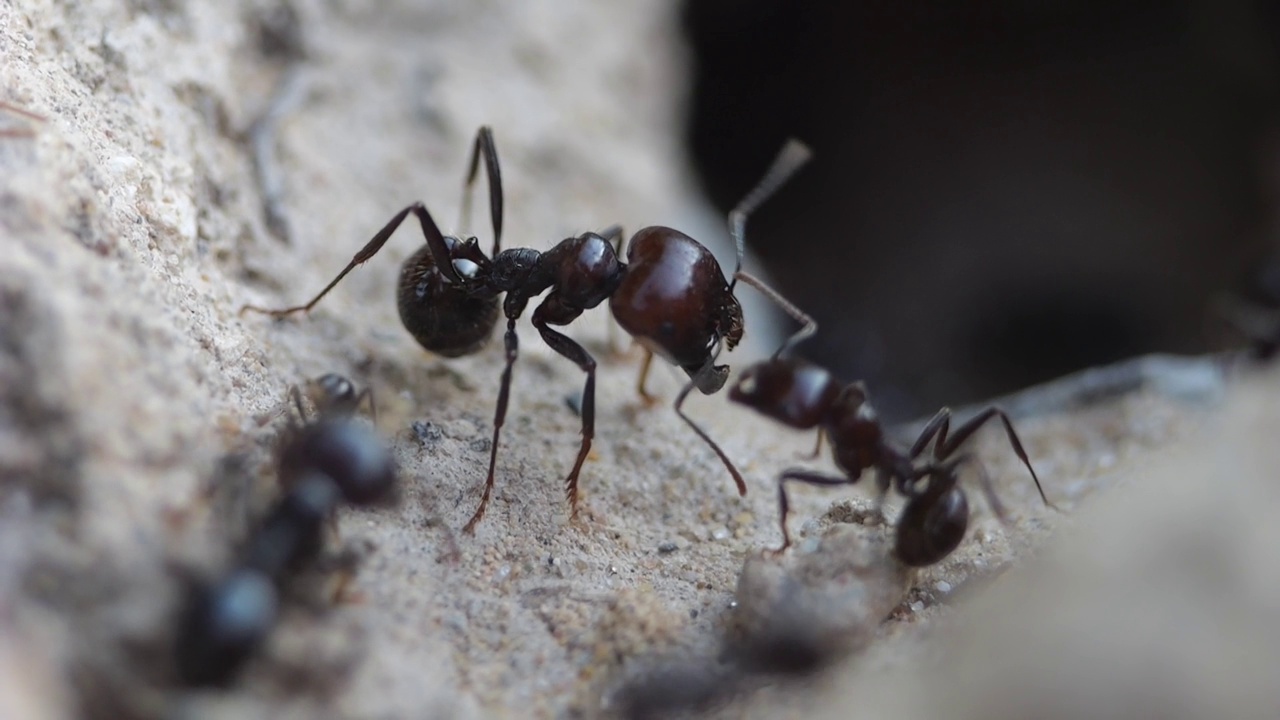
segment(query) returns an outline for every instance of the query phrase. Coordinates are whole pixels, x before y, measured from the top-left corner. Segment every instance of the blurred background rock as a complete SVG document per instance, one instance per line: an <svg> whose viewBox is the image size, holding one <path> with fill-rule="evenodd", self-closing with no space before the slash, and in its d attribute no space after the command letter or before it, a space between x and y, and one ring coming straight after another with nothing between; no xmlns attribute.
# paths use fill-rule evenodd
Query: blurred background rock
<svg viewBox="0 0 1280 720"><path fill-rule="evenodd" d="M803 352L848 378L866 377L884 413L899 418L1002 393L1084 367L1151 351L1203 352L1231 340L1212 308L1222 292L1254 292L1280 303L1280 281L1268 289L1261 264L1275 245L1280 198L1280 141L1276 114L1280 73L1280 6L1260 0L999 1L974 3L864 1L803 6L778 0L688 0L683 17L695 60L687 140L707 192L722 209L733 204L784 137L797 134L815 148L817 161L754 220L748 240L783 291L818 317L822 329Z"/></svg>

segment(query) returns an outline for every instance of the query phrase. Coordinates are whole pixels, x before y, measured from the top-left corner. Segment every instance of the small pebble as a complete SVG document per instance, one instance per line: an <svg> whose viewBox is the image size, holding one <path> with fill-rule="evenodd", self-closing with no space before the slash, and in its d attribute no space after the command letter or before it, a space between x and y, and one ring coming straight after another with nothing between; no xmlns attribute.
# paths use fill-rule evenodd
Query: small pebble
<svg viewBox="0 0 1280 720"><path fill-rule="evenodd" d="M658 545L657 549L660 554L668 554L676 552L680 547L673 541L667 541Z"/></svg>
<svg viewBox="0 0 1280 720"><path fill-rule="evenodd" d="M433 445L443 437L443 431L439 426L429 422L415 421L411 423L411 428L417 440L425 446Z"/></svg>
<svg viewBox="0 0 1280 720"><path fill-rule="evenodd" d="M730 535L728 528L720 527L712 531L712 539L719 541L727 539Z"/></svg>
<svg viewBox="0 0 1280 720"><path fill-rule="evenodd" d="M945 581L939 581L936 585L937 591L942 594L946 594L950 592L952 588L951 584Z"/></svg>
<svg viewBox="0 0 1280 720"><path fill-rule="evenodd" d="M913 601L909 606L912 612L917 614L923 611L924 607L923 602L919 601Z"/></svg>

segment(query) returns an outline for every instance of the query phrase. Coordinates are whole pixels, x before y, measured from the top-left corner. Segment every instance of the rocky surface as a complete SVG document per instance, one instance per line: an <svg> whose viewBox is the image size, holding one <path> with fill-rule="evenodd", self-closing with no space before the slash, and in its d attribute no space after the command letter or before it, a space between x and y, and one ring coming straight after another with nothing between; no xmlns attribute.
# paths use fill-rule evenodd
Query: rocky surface
<svg viewBox="0 0 1280 720"><path fill-rule="evenodd" d="M726 251L723 224L698 201L676 144L682 58L670 4L486 3L202 2L32 2L0 6L0 99L41 114L43 122L3 111L0 144L0 715L16 717L586 717L619 712L628 686L670 663L699 663L734 693L685 688L724 711L770 718L856 704L869 715L898 712L899 693L958 666L923 662L951 647L941 631L1002 624L1001 602L1026 610L1041 632L980 633L981 658L960 664L993 684L1044 674L965 712L1009 713L1046 693L1070 711L1057 666L1018 662L1019 653L1042 649L1091 622L1122 639L1111 580L1155 604L1189 582L1201 590L1168 611L1182 632L1159 637L1206 664L1233 648L1243 611L1220 633L1195 630L1224 597L1254 610L1275 609L1264 539L1252 523L1269 508L1267 379L1223 406L1217 363L1193 362L1207 384L1191 394L1146 381L1019 408L1019 429L1060 515L1044 509L1000 432L982 436L976 448L1011 514L1006 526L978 509L967 542L945 562L903 577L887 557L871 557L867 595L843 594L850 637L866 650L812 680L764 679L719 657L726 631L751 633L769 613L741 613L744 561L763 588L839 546L819 537L865 538L862 553L885 549L886 525L865 525L865 492L796 492L796 555L764 561L757 552L779 543L773 477L808 451L813 437L785 431L714 396L687 405L747 475L750 494L740 499L718 461L666 406L646 407L633 392L638 357L610 352L602 310L570 328L600 359L596 444L584 470L582 515L569 523L560 487L578 442L579 420L566 405L582 390L582 373L544 346L525 322L492 506L474 537L458 532L479 500L502 361L497 345L456 361L426 355L400 327L392 294L397 264L417 246L408 227L307 317L278 321L236 313L244 303L293 304L315 293L393 212L419 198L451 229L466 155L478 124L495 126L507 189L507 244L546 248L562 237L612 223L676 225ZM288 599L279 629L241 681L225 692L178 689L169 659L174 616L186 579L220 567L247 521L275 495L270 457L289 385L332 370L372 388L404 481L398 506L343 513L329 564L357 559L356 579L334 602L322 567ZM1267 701L1248 673L1179 688L1219 714ZM738 364L764 356L773 330L748 306L750 343L729 357ZM1047 591L1013 567L1043 544ZM649 387L670 400L680 380L663 367ZM1273 662L1276 643L1251 642L1241 649ZM1145 590L1143 568L1175 578ZM930 712L931 692L899 718ZM845 577L835 564L805 581ZM1180 576L1184 561L1208 571Z"/></svg>

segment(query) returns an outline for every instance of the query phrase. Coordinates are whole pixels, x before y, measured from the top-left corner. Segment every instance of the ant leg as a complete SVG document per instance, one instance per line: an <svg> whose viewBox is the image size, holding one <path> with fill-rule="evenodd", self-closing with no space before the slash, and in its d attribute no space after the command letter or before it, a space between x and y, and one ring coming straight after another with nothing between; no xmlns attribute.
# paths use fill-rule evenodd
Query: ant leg
<svg viewBox="0 0 1280 720"><path fill-rule="evenodd" d="M581 345L564 335L548 327L549 322L563 326L580 315L582 311L564 306L553 291L534 312L531 321L545 342L555 351L575 363L587 376L582 396L581 411L582 424L580 449L565 483L566 498L570 505L570 520L577 516L579 474L589 452L594 436L595 383L596 361Z"/></svg>
<svg viewBox="0 0 1280 720"><path fill-rule="evenodd" d="M951 414L950 408L944 407L937 412L925 425L916 441L912 445L908 454L911 459L917 458L924 450L935 436L938 436L938 445L935 445L935 453L938 446L946 442Z"/></svg>
<svg viewBox="0 0 1280 720"><path fill-rule="evenodd" d="M1002 502L1000 501L984 465L979 459L971 456L964 456L950 465L949 473L953 474L957 467L965 462L972 462L977 468L979 480L982 490L988 504L1001 523L1007 525L1007 514Z"/></svg>
<svg viewBox="0 0 1280 720"><path fill-rule="evenodd" d="M980 412L955 430L954 434L948 437L950 410L944 407L929 424L937 423L937 441L934 447L934 457L939 460L945 459L972 436L980 427L993 417L999 417L1006 431L1007 436L1015 453L1030 473L1045 506L1057 510L1055 505L1047 499L1037 475L1016 432L1008 415L1000 407L992 406Z"/></svg>
<svg viewBox="0 0 1280 720"><path fill-rule="evenodd" d="M773 355L775 359L788 352L801 342L816 333L817 323L811 316L804 312L763 281L750 274L743 271L737 271L734 276L735 280L739 279L754 288L780 307L787 314L802 326L788 337Z"/></svg>
<svg viewBox="0 0 1280 720"><path fill-rule="evenodd" d="M282 309L270 309L252 305L245 305L239 310L240 314L251 311L276 317L282 317L298 312L308 312L335 286L356 267L372 258L383 246L411 212L418 218L427 245L430 249L438 268L451 282L462 283L451 261L449 250L440 231L424 205L420 202L416 202L399 212L355 255L347 266L318 294L306 304Z"/></svg>
<svg viewBox="0 0 1280 720"><path fill-rule="evenodd" d="M513 367L518 355L518 338L515 331L516 318L510 316L504 338L506 362L502 376L500 390L495 414L493 436L491 446L491 455L486 482L480 503L472 517L464 527L463 532L473 534L476 525L484 516L494 483L496 462L500 431L504 423L507 410Z"/></svg>
<svg viewBox="0 0 1280 720"><path fill-rule="evenodd" d="M366 387L356 396L355 403L355 407L358 408L362 402L367 401L368 406L372 423L376 429L377 423L377 412L373 394L371 388Z"/></svg>
<svg viewBox="0 0 1280 720"><path fill-rule="evenodd" d="M294 66L279 80L265 109L251 124L245 135L245 142L249 146L256 181L261 197L262 214L268 230L278 239L286 244L291 244L291 230L288 216L283 206L285 195L285 180L278 161L277 143L279 127L285 116L296 108L304 96L305 85L303 73Z"/></svg>
<svg viewBox="0 0 1280 720"><path fill-rule="evenodd" d="M740 473L716 442L697 424L683 412L682 407L685 400L696 385L697 380L693 379L682 388L675 401L674 409L681 419L693 429L704 442L708 444L721 460L733 478L737 487L740 496L745 496L748 491L744 480Z"/></svg>
<svg viewBox="0 0 1280 720"><path fill-rule="evenodd" d="M641 367L636 386L637 392L643 403L648 406L652 406L658 401L657 397L649 393L646 389L647 376L649 372L653 358L653 353L648 348L644 348L645 355Z"/></svg>
<svg viewBox="0 0 1280 720"><path fill-rule="evenodd" d="M780 525L783 537L783 544L778 548L767 551L773 555L780 554L792 544L787 526L787 520L790 508L786 487L787 481L797 481L812 485L832 487L842 485L850 485L857 481L845 477L831 476L799 469L790 469L782 473L778 479L779 504L780 512Z"/></svg>
<svg viewBox="0 0 1280 720"><path fill-rule="evenodd" d="M298 414L298 420L304 424L306 421L306 413L302 401L302 393L297 385L291 385L289 391L290 397ZM291 419L289 423L291 427L296 427Z"/></svg>
<svg viewBox="0 0 1280 720"><path fill-rule="evenodd" d="M613 243L615 255L621 263L624 232L622 226L614 224L604 229L598 235ZM618 349L617 333L618 323L610 312L607 327L607 344L613 356L621 356L625 351Z"/></svg>
<svg viewBox="0 0 1280 720"><path fill-rule="evenodd" d="M8 102L0 101L0 109L2 109L38 122L44 122L48 119L44 116Z"/></svg>
<svg viewBox="0 0 1280 720"><path fill-rule="evenodd" d="M5 110L19 116L42 123L48 119L41 115L4 101L0 101L0 110ZM32 137L36 134L33 130L27 129L10 128L0 130L0 137L9 137L13 138L26 137Z"/></svg>
<svg viewBox="0 0 1280 720"><path fill-rule="evenodd" d="M815 460L820 457L824 439L824 432L821 427L817 431L815 446L811 454L800 456L804 459Z"/></svg>
<svg viewBox="0 0 1280 720"><path fill-rule="evenodd" d="M491 257L498 255L501 249L501 238L503 222L503 194L499 161L491 128L487 126L480 126L474 141L461 203L459 232L469 224L470 216L472 188L477 177L480 157L484 158L490 198L491 225L494 233L494 241Z"/></svg>

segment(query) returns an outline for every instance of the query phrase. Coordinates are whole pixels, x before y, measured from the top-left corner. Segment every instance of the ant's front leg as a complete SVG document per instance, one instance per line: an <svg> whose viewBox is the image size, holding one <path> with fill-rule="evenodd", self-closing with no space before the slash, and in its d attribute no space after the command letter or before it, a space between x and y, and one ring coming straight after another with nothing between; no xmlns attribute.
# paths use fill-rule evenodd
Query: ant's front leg
<svg viewBox="0 0 1280 720"><path fill-rule="evenodd" d="M558 292L554 291L534 310L531 320L545 342L555 351L575 363L587 376L582 396L581 411L582 424L580 449L565 483L566 498L570 505L570 520L576 518L578 507L578 482L581 469L589 452L594 435L595 385L596 361L580 344L549 327L549 325L567 325L581 315L581 309L568 306L562 302Z"/></svg>
<svg viewBox="0 0 1280 720"><path fill-rule="evenodd" d="M416 202L397 213L362 249L355 254L350 262L331 282L306 304L282 309L271 309L247 304L240 309L240 314L250 311L277 317L282 317L298 312L308 312L349 273L356 267L372 258L412 212L419 220L426 244L429 248L439 270L450 282L461 283L462 279L453 267L448 247L442 234L424 205L420 202Z"/></svg>
<svg viewBox="0 0 1280 720"><path fill-rule="evenodd" d="M855 484L856 480L840 476L832 476L801 469L789 469L781 474L778 479L778 485L780 516L780 525L784 543L778 548L765 551L771 555L778 555L790 547L791 541L787 525L787 521L790 509L786 486L787 481L797 481L812 485L830 487Z"/></svg>
<svg viewBox="0 0 1280 720"><path fill-rule="evenodd" d="M714 362L718 353L718 349L701 369L692 375L691 379L682 389L675 400L674 409L678 416L715 452L731 475L735 483L740 496L747 495L747 487L741 474L717 443L695 422L683 412L682 405L692 390L697 387L705 393L704 388L715 385L716 389L722 386L728 371L726 366L715 366Z"/></svg>

